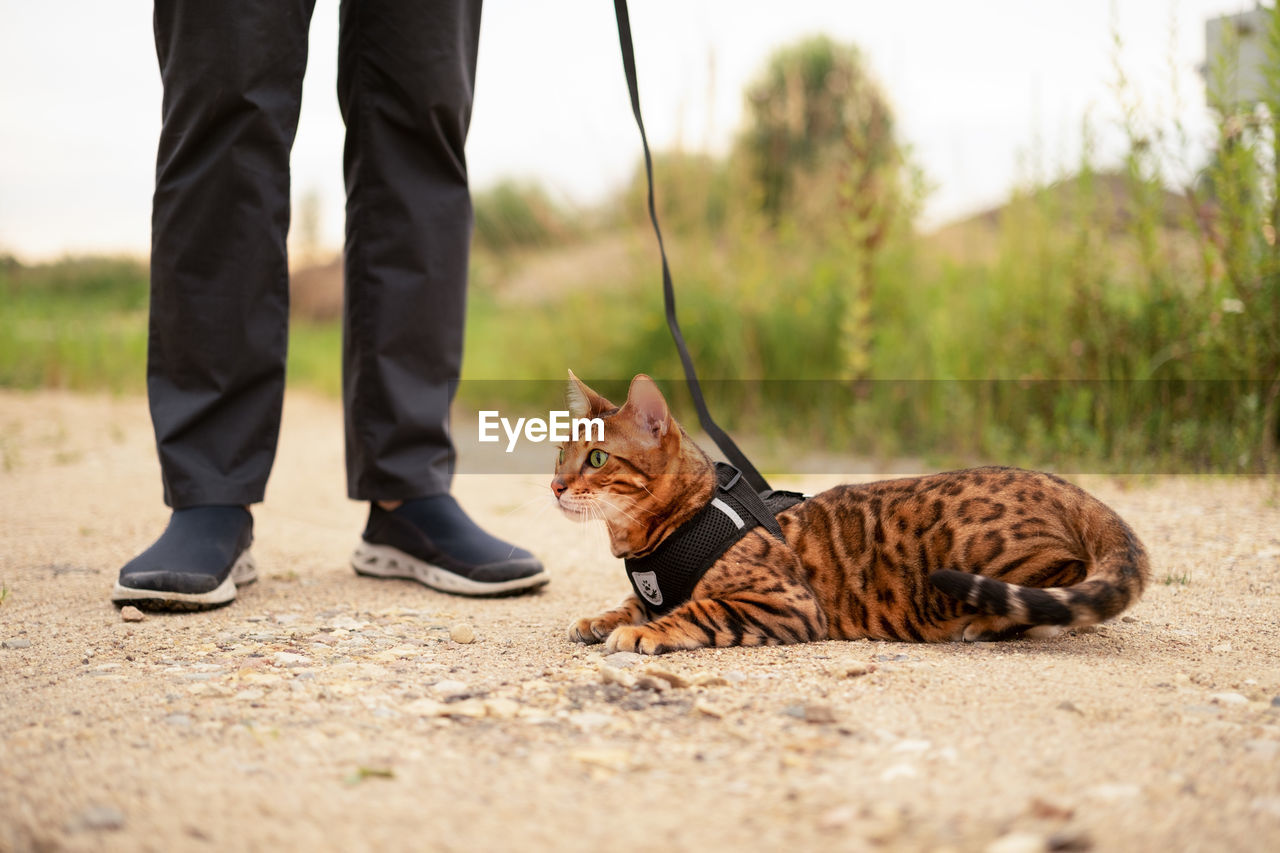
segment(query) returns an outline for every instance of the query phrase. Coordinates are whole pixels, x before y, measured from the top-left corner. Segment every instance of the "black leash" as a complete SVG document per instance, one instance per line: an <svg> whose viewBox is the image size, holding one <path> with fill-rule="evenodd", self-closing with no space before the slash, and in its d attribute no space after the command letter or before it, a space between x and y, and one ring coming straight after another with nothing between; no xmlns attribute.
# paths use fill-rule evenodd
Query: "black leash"
<svg viewBox="0 0 1280 853"><path fill-rule="evenodd" d="M680 356L689 389L702 427L757 493L770 490L769 485L727 433L717 425L711 417L703 396L693 363L677 321L674 289L656 212L652 160L640 108L635 60L627 5L626 0L614 0L623 62L633 113L641 134L648 185L648 208L662 258L663 289L666 320Z"/></svg>

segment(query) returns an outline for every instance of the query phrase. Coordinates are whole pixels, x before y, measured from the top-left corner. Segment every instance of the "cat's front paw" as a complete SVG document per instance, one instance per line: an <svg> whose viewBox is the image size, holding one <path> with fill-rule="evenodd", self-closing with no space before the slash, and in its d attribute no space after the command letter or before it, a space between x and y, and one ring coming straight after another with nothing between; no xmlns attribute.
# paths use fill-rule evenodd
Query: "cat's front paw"
<svg viewBox="0 0 1280 853"><path fill-rule="evenodd" d="M608 636L614 625L606 622L602 617L579 619L569 625L567 632L570 641L588 644L594 644L602 642Z"/></svg>
<svg viewBox="0 0 1280 853"><path fill-rule="evenodd" d="M611 632L606 639L606 652L611 653L622 651L651 655L661 654L674 649L670 646L664 645L658 632L646 626L622 626Z"/></svg>

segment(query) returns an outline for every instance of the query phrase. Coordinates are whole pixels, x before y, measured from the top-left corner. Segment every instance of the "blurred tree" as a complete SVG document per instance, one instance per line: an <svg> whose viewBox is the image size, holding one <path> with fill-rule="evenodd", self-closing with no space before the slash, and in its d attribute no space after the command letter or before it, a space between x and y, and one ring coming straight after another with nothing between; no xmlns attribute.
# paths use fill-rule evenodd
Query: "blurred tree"
<svg viewBox="0 0 1280 853"><path fill-rule="evenodd" d="M838 191L846 214L859 221L881 220L865 236L872 241L879 241L901 191L902 153L895 137L892 110L878 83L871 76L857 47L839 44L824 35L779 50L770 59L763 74L747 91L748 124L739 142L740 152L748 162L760 208L775 226L788 214L819 212L831 215L830 198L807 198L815 190L825 186L829 194Z"/></svg>
<svg viewBox="0 0 1280 853"><path fill-rule="evenodd" d="M768 228L780 233L794 232L816 244L815 257L825 257L827 287L835 288L839 309L840 373L848 379L867 379L872 362L872 315L878 266L892 233L907 234L922 191L896 138L890 104L857 48L820 35L779 50L769 60L761 77L747 89L747 126L738 140L736 154L747 172L749 186Z"/></svg>

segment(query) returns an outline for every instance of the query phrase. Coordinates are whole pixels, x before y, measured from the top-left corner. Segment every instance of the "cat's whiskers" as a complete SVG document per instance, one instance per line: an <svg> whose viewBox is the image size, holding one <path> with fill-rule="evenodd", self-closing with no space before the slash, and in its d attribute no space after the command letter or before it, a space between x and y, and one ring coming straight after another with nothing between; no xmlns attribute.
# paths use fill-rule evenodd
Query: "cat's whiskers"
<svg viewBox="0 0 1280 853"><path fill-rule="evenodd" d="M598 497L594 495L587 495L586 512L590 521L598 520L604 522L604 544L607 550L611 550L611 529L608 518L599 503ZM583 536L588 538L594 536L592 532L584 531ZM588 527L598 531L594 524L587 524L583 527Z"/></svg>
<svg viewBox="0 0 1280 853"><path fill-rule="evenodd" d="M610 499L608 505L615 511L625 516L636 525L640 525L641 523L639 519L632 515L624 509L618 506ZM619 497L618 495L608 495L608 499Z"/></svg>
<svg viewBox="0 0 1280 853"><path fill-rule="evenodd" d="M656 515L656 512L641 505L639 499L631 496L617 493L612 493L609 497L631 501L632 508L650 515Z"/></svg>

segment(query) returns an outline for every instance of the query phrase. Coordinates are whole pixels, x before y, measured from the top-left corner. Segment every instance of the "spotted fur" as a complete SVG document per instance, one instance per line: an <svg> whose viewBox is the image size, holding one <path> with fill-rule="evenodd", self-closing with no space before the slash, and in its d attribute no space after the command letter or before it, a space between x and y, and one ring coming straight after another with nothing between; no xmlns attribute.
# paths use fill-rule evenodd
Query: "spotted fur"
<svg viewBox="0 0 1280 853"><path fill-rule="evenodd" d="M1063 627L1087 626L1114 617L1140 597L1149 573L1147 553L1129 526L1101 501L1055 475L998 466L831 488L779 514L785 544L758 528L731 547L702 577L689 601L654 620L634 594L613 610L571 624L568 636L576 641L651 654L710 646L768 645L831 639L869 638L923 642L1041 636ZM711 499L715 484L713 463L674 420L652 379L637 375L621 408L613 405L570 374L569 404L573 415L605 418L604 441L565 444L551 487L560 506L572 519L605 521L615 557L644 556ZM589 464L593 448L609 454L600 467Z"/></svg>

